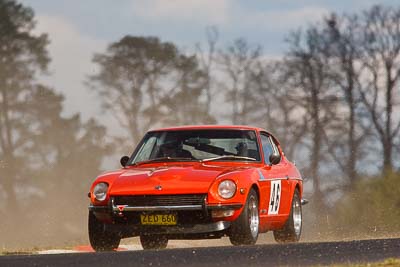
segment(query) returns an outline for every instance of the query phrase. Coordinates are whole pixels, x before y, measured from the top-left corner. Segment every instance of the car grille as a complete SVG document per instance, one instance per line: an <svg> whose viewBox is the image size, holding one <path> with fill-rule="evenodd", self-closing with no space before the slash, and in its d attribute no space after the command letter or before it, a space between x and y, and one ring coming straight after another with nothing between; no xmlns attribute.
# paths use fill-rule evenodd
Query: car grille
<svg viewBox="0 0 400 267"><path fill-rule="evenodd" d="M124 196L118 196L114 197L114 203L117 205L128 205L133 207L148 206L172 206L195 205L203 205L206 194L185 194L181 195L146 195Z"/></svg>

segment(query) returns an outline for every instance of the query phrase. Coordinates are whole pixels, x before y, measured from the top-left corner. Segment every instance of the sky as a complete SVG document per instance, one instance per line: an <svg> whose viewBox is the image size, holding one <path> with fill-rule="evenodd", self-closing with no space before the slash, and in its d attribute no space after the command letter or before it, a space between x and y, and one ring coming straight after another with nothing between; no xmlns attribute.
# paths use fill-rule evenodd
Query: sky
<svg viewBox="0 0 400 267"><path fill-rule="evenodd" d="M186 52L194 51L195 44L206 40L205 29L209 26L216 26L219 31L219 47L225 47L236 38L245 38L250 44L262 45L265 56L280 57L286 49L284 39L289 32L321 19L329 13L358 12L375 4L392 5L400 4L398 0L375 1L365 0L329 0L325 1L309 0L242 0L120 0L116 1L106 0L19 0L23 5L33 8L37 22L36 33L48 33L50 41L48 49L52 59L49 75L39 79L65 95L65 115L81 112L83 119L94 117L109 124L117 126L108 115L102 112L97 96L84 83L87 76L96 72L96 66L91 62L94 53L104 52L108 44L118 41L125 35L140 36L157 36L163 41L173 42Z"/></svg>

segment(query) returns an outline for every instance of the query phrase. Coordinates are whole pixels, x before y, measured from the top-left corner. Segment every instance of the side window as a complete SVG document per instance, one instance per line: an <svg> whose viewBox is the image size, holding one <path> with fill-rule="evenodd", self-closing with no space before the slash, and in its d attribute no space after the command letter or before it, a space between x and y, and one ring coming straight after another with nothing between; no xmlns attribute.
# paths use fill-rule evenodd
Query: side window
<svg viewBox="0 0 400 267"><path fill-rule="evenodd" d="M263 134L261 134L261 139L263 151L264 156L264 160L266 164L271 164L270 160L270 156L273 152L274 151L269 138L267 135Z"/></svg>
<svg viewBox="0 0 400 267"><path fill-rule="evenodd" d="M281 157L278 147L275 142L273 138L271 137L269 137L270 141L272 145L273 151L272 153L275 155L278 155L281 160Z"/></svg>

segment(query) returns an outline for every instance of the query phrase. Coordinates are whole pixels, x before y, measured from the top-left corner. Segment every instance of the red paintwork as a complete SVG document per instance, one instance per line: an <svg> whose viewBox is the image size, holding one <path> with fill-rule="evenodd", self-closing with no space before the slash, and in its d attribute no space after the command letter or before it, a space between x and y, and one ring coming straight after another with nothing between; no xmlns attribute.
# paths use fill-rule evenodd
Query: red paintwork
<svg viewBox="0 0 400 267"><path fill-rule="evenodd" d="M249 191L252 186L257 190L259 197L260 232L281 228L288 218L295 188L299 190L301 199L303 190L302 178L295 165L286 159L278 142L278 146L282 159L279 164L270 166L264 163L264 156L261 148L262 161L255 163L247 163L235 161L213 162L177 162L155 163L136 166L131 166L115 171L104 173L95 180L91 188L91 201L93 205L107 205L108 198L102 202L96 201L93 194L93 187L100 182L105 182L109 184L108 196L112 195L175 194L208 193L207 200L209 204L245 203ZM270 198L271 180L275 180L281 178L282 191L278 215L269 215L268 210ZM256 131L260 145L260 132L267 132L260 128L245 126L202 125L204 126L188 126L158 129L163 131L197 129L240 129ZM227 200L220 197L217 190L220 180L231 179L237 184L237 191L233 198ZM243 209L235 211L233 216L217 219L231 221L237 219ZM162 185L163 191L158 191L153 188L157 185ZM243 188L246 191L242 194L238 191ZM260 182L261 174L264 180Z"/></svg>

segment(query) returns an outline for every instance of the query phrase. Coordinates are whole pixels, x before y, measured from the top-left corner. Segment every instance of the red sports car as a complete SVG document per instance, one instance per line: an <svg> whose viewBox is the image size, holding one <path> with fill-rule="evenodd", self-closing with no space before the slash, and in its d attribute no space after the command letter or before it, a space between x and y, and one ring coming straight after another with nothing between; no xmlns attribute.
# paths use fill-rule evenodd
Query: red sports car
<svg viewBox="0 0 400 267"><path fill-rule="evenodd" d="M122 169L101 174L93 183L89 194L91 201L89 208L88 226L90 243L96 251L112 250L118 247L122 238L139 236L143 249L157 249L166 248L169 239L195 239L220 238L227 235L233 245L255 244L260 233L272 230L275 238L279 242L296 242L300 238L302 226L302 195L303 189L302 178L295 165L286 159L277 139L263 129L245 126L189 126L161 129L149 131L144 137L130 157L126 156L121 158Z"/></svg>

